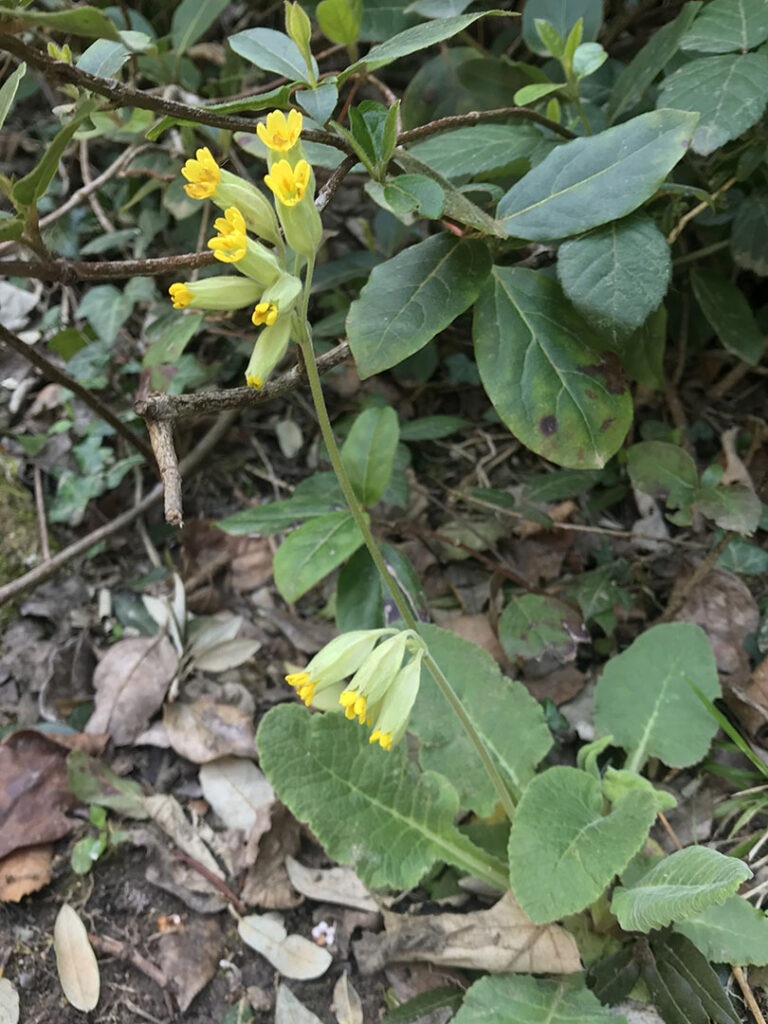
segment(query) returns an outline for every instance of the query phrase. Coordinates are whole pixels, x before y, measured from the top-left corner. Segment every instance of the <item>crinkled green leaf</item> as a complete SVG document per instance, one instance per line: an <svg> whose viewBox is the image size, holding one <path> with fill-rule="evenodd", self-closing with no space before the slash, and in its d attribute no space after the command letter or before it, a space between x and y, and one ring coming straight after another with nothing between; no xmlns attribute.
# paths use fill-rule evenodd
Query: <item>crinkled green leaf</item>
<svg viewBox="0 0 768 1024"><path fill-rule="evenodd" d="M481 241L460 239L448 234L438 234L407 248L391 259L374 268L358 299L352 303L347 320L347 329L350 346L361 377L366 378L391 367L418 351L433 337L469 307L476 298L490 268L490 258L487 247Z"/></svg>
<svg viewBox="0 0 768 1024"><path fill-rule="evenodd" d="M552 739L541 708L521 684L504 676L493 658L477 644L433 625L423 625L420 630L433 656L455 690L467 713L492 755L504 779L514 793L520 793L532 777L536 767L551 747ZM421 740L420 758L422 767L445 773L459 792L461 805L472 809L481 815L489 815L497 803L498 797L472 744L462 729L457 727L457 719L427 669L423 669L421 686L408 728Z"/></svg>
<svg viewBox="0 0 768 1024"><path fill-rule="evenodd" d="M593 993L586 988L583 977L578 976L559 981L545 981L526 975L503 974L486 976L475 982L467 992L462 1005L453 1020L453 1024L543 1024L627 1024L626 1018L602 1006Z"/></svg>
<svg viewBox="0 0 768 1024"><path fill-rule="evenodd" d="M368 743L368 730L339 714L310 715L302 706L285 704L270 710L261 722L256 739L262 768L280 798L300 821L306 822L331 858L352 867L369 888L411 888L437 862L445 861L484 879L501 890L505 887L504 867L458 832L452 823L459 807L457 794L446 778L434 772L419 773L409 758L404 742L387 751Z"/></svg>
<svg viewBox="0 0 768 1024"><path fill-rule="evenodd" d="M350 513L344 509L313 518L290 533L274 556L274 580L281 595L287 602L294 602L336 568L363 544L363 537Z"/></svg>
<svg viewBox="0 0 768 1024"><path fill-rule="evenodd" d="M723 903L708 908L674 924L675 930L688 938L708 960L718 963L764 966L768 964L768 917L765 912L755 907L742 897L736 895L728 897Z"/></svg>
<svg viewBox="0 0 768 1024"><path fill-rule="evenodd" d="M607 814L603 813L604 797L598 779L578 769L558 765L536 776L523 793L512 824L509 843L510 880L518 902L534 922L541 923L557 920L565 915L578 912L598 898L614 876L622 871L632 857L643 845L657 813L657 804L653 793L639 790L629 799L620 800Z"/></svg>
<svg viewBox="0 0 768 1024"><path fill-rule="evenodd" d="M628 331L640 327L664 298L671 275L671 260L669 246L653 220L646 213L638 212L629 217L612 223L583 237L568 240L559 248L557 268L559 280L567 296L584 314L606 320Z"/></svg>
<svg viewBox="0 0 768 1024"><path fill-rule="evenodd" d="M683 49L707 53L745 52L757 46L768 38L768 6L764 0L711 0L698 15L692 27L686 32L681 44Z"/></svg>
<svg viewBox="0 0 768 1024"><path fill-rule="evenodd" d="M627 767L638 771L649 757L657 757L671 767L685 767L701 760L705 755L718 727L689 685L689 678L711 701L720 696L720 686L712 648L706 633L697 625L681 622L656 625L645 631L622 653L610 659L597 685L595 696L595 724L599 733L613 735L615 743L627 750L630 756Z"/></svg>
<svg viewBox="0 0 768 1024"><path fill-rule="evenodd" d="M590 137L580 138L559 146L509 190L499 203L497 215L509 236L538 241L565 238L629 214L654 194L669 172L686 153L698 118L681 110L656 110Z"/></svg>
<svg viewBox="0 0 768 1024"><path fill-rule="evenodd" d="M768 56L761 53L750 53L737 56L729 55L702 58L687 63L664 80L659 95L658 106L699 113L700 117L693 136L692 149L702 155L709 155L728 141L736 138L760 120L768 100Z"/></svg>
<svg viewBox="0 0 768 1024"><path fill-rule="evenodd" d="M698 0L693 0L685 4L675 20L653 32L648 41L636 55L622 73L612 91L608 107L610 119L614 121L626 110L636 105L650 85L666 66L677 51L686 32L692 23L697 12L702 5Z"/></svg>
<svg viewBox="0 0 768 1024"><path fill-rule="evenodd" d="M621 446L632 419L632 404L617 357L602 351L602 340L565 298L557 282L535 271L519 268L495 267L476 305L473 330L477 365L486 391L504 423L528 448L558 464L574 468L601 468Z"/></svg>
<svg viewBox="0 0 768 1024"><path fill-rule="evenodd" d="M653 867L630 888L619 887L614 892L611 908L626 931L647 931L664 927L673 921L680 922L726 900L734 893L741 883L752 876L752 871L742 861L725 855L709 847L692 846L669 855Z"/></svg>

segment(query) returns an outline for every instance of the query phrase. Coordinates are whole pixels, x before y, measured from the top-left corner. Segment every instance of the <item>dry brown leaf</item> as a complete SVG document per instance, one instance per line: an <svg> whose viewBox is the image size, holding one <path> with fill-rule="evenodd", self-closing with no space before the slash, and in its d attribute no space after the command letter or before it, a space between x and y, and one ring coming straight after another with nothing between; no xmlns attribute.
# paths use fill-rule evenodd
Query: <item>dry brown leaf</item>
<svg viewBox="0 0 768 1024"><path fill-rule="evenodd" d="M178 754L197 764L203 764L228 755L238 757L256 757L256 749L254 740L255 732L252 716L238 707L227 704L219 704L207 699L202 699L190 704L179 702L165 705L163 709L163 724L171 745Z"/></svg>
<svg viewBox="0 0 768 1024"><path fill-rule="evenodd" d="M221 927L215 919L195 919L182 928L163 934L158 941L159 953L159 965L166 979L166 983L175 996L182 1014L186 1011L195 998L214 976L224 951L224 937Z"/></svg>
<svg viewBox="0 0 768 1024"><path fill-rule="evenodd" d="M297 934L288 935L279 915L269 914L262 915L252 914L238 920L238 932L243 942L263 956L285 977L297 980L308 980L320 977L326 972L333 959L328 950Z"/></svg>
<svg viewBox="0 0 768 1024"><path fill-rule="evenodd" d="M24 896L37 891L50 882L53 848L51 843L19 849L0 860L0 902L17 902Z"/></svg>
<svg viewBox="0 0 768 1024"><path fill-rule="evenodd" d="M732 678L725 683L740 685L746 682L749 669L749 658L743 646L744 640L748 634L756 631L760 617L757 603L743 580L729 571L714 567L692 591L675 617L677 621L691 622L703 627L711 643L719 671L729 674Z"/></svg>
<svg viewBox="0 0 768 1024"><path fill-rule="evenodd" d="M65 996L70 1004L82 1012L88 1012L94 1009L98 1003L100 992L100 977L98 964L85 927L77 913L70 905L63 904L57 916L54 927L54 939L53 943L60 982Z"/></svg>
<svg viewBox="0 0 768 1024"><path fill-rule="evenodd" d="M389 965L385 971L386 982L399 1003L404 1003L417 996L436 988L454 986L458 989L466 990L470 982L460 970L450 968L440 969L427 964L411 963ZM446 1024L453 1016L454 1010L443 1007L419 1019L419 1024Z"/></svg>
<svg viewBox="0 0 768 1024"><path fill-rule="evenodd" d="M249 834L258 821L260 810L264 807L271 807L276 798L274 791L264 775L251 761L233 757L224 757L201 767L199 775L201 787L205 798L227 827L241 830Z"/></svg>
<svg viewBox="0 0 768 1024"><path fill-rule="evenodd" d="M223 881L225 876L206 844L187 819L181 806L175 798L169 795L159 794L145 798L145 807L150 817L176 844L179 848Z"/></svg>
<svg viewBox="0 0 768 1024"><path fill-rule="evenodd" d="M158 831L148 828L135 828L129 833L131 841L134 845L146 847L151 857L145 864L145 876L148 882L175 896L191 909L200 914L214 914L226 909L227 902L218 889L198 872L176 856L164 837Z"/></svg>
<svg viewBox="0 0 768 1024"><path fill-rule="evenodd" d="M285 864L286 857L295 855L300 845L300 827L288 810L277 802L272 809L272 829L261 837L255 863L248 869L240 895L246 906L257 906L267 909L288 909L298 906L304 898L296 894L290 881Z"/></svg>
<svg viewBox="0 0 768 1024"><path fill-rule="evenodd" d="M368 934L353 945L358 964L363 974L375 973L391 961L426 961L437 965L463 967L495 973L504 972L570 974L583 969L575 940L566 930L555 924L537 925L532 922L509 891L491 909L467 914L444 914L413 917L383 911L385 928L384 934Z"/></svg>
<svg viewBox="0 0 768 1024"><path fill-rule="evenodd" d="M0 1024L18 1024L20 1013L20 1004L18 992L13 984L6 978L0 977Z"/></svg>
<svg viewBox="0 0 768 1024"><path fill-rule="evenodd" d="M482 647L498 661L506 664L507 659L486 614L473 614L435 613L434 617L436 624L448 630L465 639L475 643Z"/></svg>
<svg viewBox="0 0 768 1024"><path fill-rule="evenodd" d="M372 912L378 911L378 905L366 888L351 868L342 866L326 869L307 868L289 855L285 862L289 878L295 889L303 895L315 901L341 905Z"/></svg>
<svg viewBox="0 0 768 1024"><path fill-rule="evenodd" d="M333 991L331 1009L336 1015L338 1024L364 1024L362 1004L359 995L350 981L347 973L342 973L339 977Z"/></svg>
<svg viewBox="0 0 768 1024"><path fill-rule="evenodd" d="M69 786L66 767L66 750L46 735L30 730L23 730L11 734L0 746L0 857L4 857L16 849L54 841L68 834L73 827L65 812L78 802Z"/></svg>
<svg viewBox="0 0 768 1024"><path fill-rule="evenodd" d="M109 649L96 668L93 681L95 692L95 709L86 727L88 733L108 732L117 746L132 743L141 732L145 730L151 718L160 707L178 666L178 657L169 639L164 635L156 637L139 637L119 641Z"/></svg>

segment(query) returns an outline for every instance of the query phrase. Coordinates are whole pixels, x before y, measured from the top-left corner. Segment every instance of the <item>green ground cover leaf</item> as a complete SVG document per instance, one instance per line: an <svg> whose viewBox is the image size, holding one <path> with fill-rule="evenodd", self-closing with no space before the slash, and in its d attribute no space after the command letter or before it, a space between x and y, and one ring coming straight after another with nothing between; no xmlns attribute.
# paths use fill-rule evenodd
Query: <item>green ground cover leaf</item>
<svg viewBox="0 0 768 1024"><path fill-rule="evenodd" d="M668 856L654 866L629 888L618 887L614 892L611 908L626 931L648 931L666 926L673 921L680 922L722 902L734 893L741 883L752 876L752 871L740 860L726 856L709 847L692 846Z"/></svg>
<svg viewBox="0 0 768 1024"><path fill-rule="evenodd" d="M653 935L650 944L653 958L642 963L642 978L647 984L657 1008L669 1024L740 1024L742 1018L735 1010L713 968L692 943L681 934L667 932Z"/></svg>
<svg viewBox="0 0 768 1024"><path fill-rule="evenodd" d="M764 337L745 295L732 281L712 270L696 268L690 277L695 297L708 322L726 349L734 353L751 365L757 365L761 358L764 346Z"/></svg>
<svg viewBox="0 0 768 1024"><path fill-rule="evenodd" d="M601 468L621 446L632 419L632 403L616 357L602 352L602 340L565 298L557 282L533 270L495 267L476 305L473 330L477 365L486 391L503 422L528 448L562 466L584 469Z"/></svg>
<svg viewBox="0 0 768 1024"><path fill-rule="evenodd" d="M581 617L573 607L549 596L523 593L513 595L503 611L498 624L499 639L508 657L512 660L518 657L529 658L538 658L547 653L562 661L572 659L576 650L576 635L584 631Z"/></svg>
<svg viewBox="0 0 768 1024"><path fill-rule="evenodd" d="M532 124L523 122L511 125L497 124L480 124L443 133L410 146L409 152L432 167L439 173L449 178L471 175L475 176L504 166L514 160L528 157L542 143L542 133Z"/></svg>
<svg viewBox="0 0 768 1024"><path fill-rule="evenodd" d="M490 258L487 247L478 240L465 241L448 234L438 234L406 249L374 268L358 299L352 303L347 319L347 331L351 350L361 377L366 378L391 367L418 351L433 337L469 307L476 298L490 269Z"/></svg>
<svg viewBox="0 0 768 1024"><path fill-rule="evenodd" d="M726 53L738 51L745 52L759 45L768 38L768 7L763 0L712 0L698 15L692 27L686 32L681 44L683 49L707 53Z"/></svg>
<svg viewBox="0 0 768 1024"><path fill-rule="evenodd" d="M559 249L557 267L559 280L566 294L581 311L627 330L639 328L664 298L671 275L670 250L665 238L648 214L637 212L626 218L612 223L585 236L566 241Z"/></svg>
<svg viewBox="0 0 768 1024"><path fill-rule="evenodd" d="M744 485L733 484L728 486L702 486L696 492L694 504L696 509L709 518L713 519L721 529L734 531L743 534L751 535L758 527L763 507L761 501L753 491Z"/></svg>
<svg viewBox="0 0 768 1024"><path fill-rule="evenodd" d="M575 977L560 981L544 981L525 975L505 974L481 978L470 987L459 1010L453 1020L453 1024L509 1024L513 1021L528 1024L627 1024L626 1018L601 1005L598 999L586 987L582 977Z"/></svg>
<svg viewBox="0 0 768 1024"><path fill-rule="evenodd" d="M428 643L432 655L451 683L471 720L492 754L503 777L514 793L521 793L533 776L535 768L551 747L552 739L541 708L521 684L504 676L492 656L472 642L433 625L422 625L419 630ZM482 816L491 814L497 802L497 795L470 740L457 725L456 717L427 670L423 668L421 686L408 728L421 740L420 760L423 768L443 772L458 790L461 806L473 809Z"/></svg>
<svg viewBox="0 0 768 1024"><path fill-rule="evenodd" d="M718 963L765 966L768 962L768 918L765 912L756 908L739 895L729 896L723 903L708 908L674 925L675 930L688 938L708 960Z"/></svg>
<svg viewBox="0 0 768 1024"><path fill-rule="evenodd" d="M732 224L731 249L736 264L762 276L768 275L768 190L757 190L749 195L739 204Z"/></svg>
<svg viewBox="0 0 768 1024"><path fill-rule="evenodd" d="M290 533L280 547L274 557L274 580L278 590L286 601L294 602L354 553L363 543L363 538L349 511L339 510L315 517Z"/></svg>
<svg viewBox="0 0 768 1024"><path fill-rule="evenodd" d="M398 441L399 429L397 413L389 406L364 410L355 420L341 450L341 458L353 489L364 506L371 506L377 503L388 486L392 473Z"/></svg>
<svg viewBox="0 0 768 1024"><path fill-rule="evenodd" d="M694 500L699 482L696 466L691 456L677 445L658 441L646 441L632 445L627 452L627 466L632 485L638 490L653 496L665 496L667 508L683 510L685 522L690 522L689 509Z"/></svg>
<svg viewBox="0 0 768 1024"><path fill-rule="evenodd" d="M656 110L590 137L580 138L559 146L509 190L499 203L497 216L510 236L537 241L565 238L627 215L652 196L675 165L686 154L698 117L683 110Z"/></svg>
<svg viewBox="0 0 768 1024"><path fill-rule="evenodd" d="M640 790L615 805L608 814L603 814L604 799L599 779L575 768L557 766L537 775L524 791L512 824L509 843L510 879L516 899L535 923L543 923L557 920L565 915L578 912L598 898L615 875L621 872L636 852L643 846L657 813L656 799L652 792Z"/></svg>
<svg viewBox="0 0 768 1024"><path fill-rule="evenodd" d="M761 118L768 99L768 56L761 53L750 53L737 56L729 55L701 58L686 64L666 78L661 85L658 102L659 107L695 112L700 115L692 140L692 149L702 155L709 155L729 140L737 138Z"/></svg>
<svg viewBox="0 0 768 1024"><path fill-rule="evenodd" d="M372 888L411 888L437 862L445 861L486 880L503 891L505 885L504 867L458 832L452 822L459 808L457 792L445 778L434 772L419 773L408 757L405 743L386 751L368 743L368 731L338 714L310 715L302 706L285 704L270 710L261 722L256 739L262 769L280 797L298 819L308 824L330 857L344 864L351 864L365 884Z"/></svg>
<svg viewBox="0 0 768 1024"><path fill-rule="evenodd" d="M613 88L609 102L608 109L610 120L615 121L624 111L633 107L640 101L644 93L669 62L681 45L681 41L702 5L698 0L693 0L685 4L675 20L657 30L624 70Z"/></svg>
<svg viewBox="0 0 768 1024"><path fill-rule="evenodd" d="M234 52L259 68L285 77L290 81L305 82L308 77L308 70L304 59L297 45L285 34L269 28L253 28L237 33L229 38L229 43ZM315 76L319 72L314 57L312 63Z"/></svg>
<svg viewBox="0 0 768 1024"><path fill-rule="evenodd" d="M671 767L685 767L703 759L718 727L689 685L689 679L712 701L721 694L715 660L709 640L701 628L691 623L668 623L654 626L641 635L622 653L610 659L597 685L595 696L595 725L600 734L614 736L614 742L629 752L628 768L639 770L648 758L655 756Z"/></svg>

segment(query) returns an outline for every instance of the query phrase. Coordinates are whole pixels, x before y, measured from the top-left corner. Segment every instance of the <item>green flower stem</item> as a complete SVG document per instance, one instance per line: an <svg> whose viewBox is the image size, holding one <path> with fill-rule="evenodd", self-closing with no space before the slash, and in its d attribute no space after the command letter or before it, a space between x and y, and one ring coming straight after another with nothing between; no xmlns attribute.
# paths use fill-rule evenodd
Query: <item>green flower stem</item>
<svg viewBox="0 0 768 1024"><path fill-rule="evenodd" d="M351 513L363 537L369 553L382 579L389 591L406 626L419 634L419 624L388 568L372 534L366 516L348 479L333 433L316 364L307 317L309 294L314 266L314 257L309 257L302 309L303 336L299 342L322 437L325 443L333 469L341 487ZM432 675L443 695L459 719L475 748L492 783L509 819L514 818L515 802L495 764L451 684L431 655L425 643L424 663Z"/></svg>

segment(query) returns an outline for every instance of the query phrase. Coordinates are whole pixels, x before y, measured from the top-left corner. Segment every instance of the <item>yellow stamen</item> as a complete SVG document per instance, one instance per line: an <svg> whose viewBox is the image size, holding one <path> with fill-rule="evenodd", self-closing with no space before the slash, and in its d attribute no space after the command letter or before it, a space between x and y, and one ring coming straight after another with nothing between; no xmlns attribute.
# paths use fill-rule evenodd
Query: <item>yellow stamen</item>
<svg viewBox="0 0 768 1024"><path fill-rule="evenodd" d="M376 729L371 735L369 739L369 743L374 743L378 742L383 749L387 750L391 750L392 742L392 737L391 733L382 734L380 729Z"/></svg>
<svg viewBox="0 0 768 1024"><path fill-rule="evenodd" d="M269 148L279 152L288 152L297 142L302 129L303 119L301 113L295 110L290 111L287 118L283 112L278 110L267 115L266 125L259 123L256 128L259 139Z"/></svg>
<svg viewBox="0 0 768 1024"><path fill-rule="evenodd" d="M173 304L173 308L178 309L183 309L190 305L193 300L193 295L186 284L178 282L170 285L169 292Z"/></svg>
<svg viewBox="0 0 768 1024"><path fill-rule="evenodd" d="M252 321L255 326L259 326L265 324L270 327L278 317L278 308L277 304L264 301L257 304L254 309L252 316Z"/></svg>
<svg viewBox="0 0 768 1024"><path fill-rule="evenodd" d="M245 222L243 216L236 207L230 207L225 212L224 217L217 218L213 225L219 234L207 242L208 248L214 251L215 257L222 262L229 263L240 261L245 256L247 243Z"/></svg>
<svg viewBox="0 0 768 1024"><path fill-rule="evenodd" d="M263 385L264 381L254 374L252 373L246 373L246 385L255 389L255 390L259 390Z"/></svg>
<svg viewBox="0 0 768 1024"><path fill-rule="evenodd" d="M310 181L311 169L306 160L300 160L293 169L287 160L280 160L273 165L269 174L265 176L264 180L281 204L288 206L295 206L304 196Z"/></svg>
<svg viewBox="0 0 768 1024"><path fill-rule="evenodd" d="M196 150L196 158L187 160L182 169L182 174L190 184L183 186L189 198L198 199L210 198L215 192L220 180L221 172L209 149L206 147Z"/></svg>
<svg viewBox="0 0 768 1024"><path fill-rule="evenodd" d="M366 698L363 696L359 696L355 701L354 706L353 704L354 713L358 718L361 725L365 722L366 714Z"/></svg>

